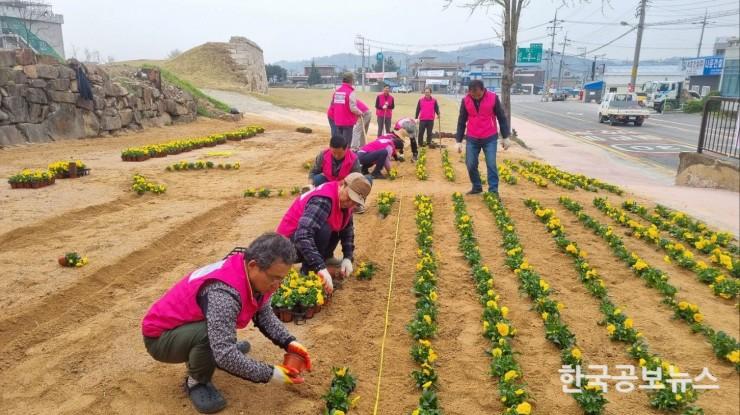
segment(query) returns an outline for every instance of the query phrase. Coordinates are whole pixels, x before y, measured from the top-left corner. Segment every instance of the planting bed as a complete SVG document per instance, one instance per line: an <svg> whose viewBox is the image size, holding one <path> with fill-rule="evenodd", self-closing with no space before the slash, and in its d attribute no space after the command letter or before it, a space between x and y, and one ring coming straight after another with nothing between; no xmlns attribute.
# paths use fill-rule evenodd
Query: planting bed
<svg viewBox="0 0 740 415"><path fill-rule="evenodd" d="M376 180L365 215L356 215L356 276L346 279L330 300L319 295L315 280L287 279L276 308L299 312L302 323L286 325L310 351L314 367L301 386L251 384L218 370L213 380L229 402L225 414L319 414L326 409L353 414L583 414L646 414L675 413L738 414L738 365L737 242L731 235L599 181L559 170L535 160L518 147L499 153L500 197L463 195L469 188L467 172L458 155L428 148L418 163L394 163L397 180ZM145 414L194 413L180 388L185 366L157 363L145 352L139 322L149 306L187 272L216 260L275 227L306 179L303 163L327 144L328 128L305 135L293 126L253 118L241 124L207 120L119 137L72 141L0 150L0 176L8 178L26 168L47 166L51 161L78 158L95 172L81 180L56 180L55 185L31 193L0 187L0 262L6 278L0 279L0 334L0 412L11 414L44 413ZM616 365L633 365L639 378L642 367L688 373L692 380L706 367L717 382L706 378L684 392L618 391L610 379L606 393L584 383L580 393L563 394L562 364L607 365L610 375L620 374ZM163 145L178 137L207 137L260 124L266 132L242 141L230 136L217 149L188 147L188 156L149 159L146 163L123 163L120 149L172 149ZM281 364L284 353L252 327L238 333L252 344L251 357ZM61 267L58 256L74 249L92 259L85 267ZM186 169L239 163L230 172L174 173L182 158ZM666 385L679 374L662 376ZM702 390L699 383L720 388ZM454 140L442 138L449 149Z"/></svg>

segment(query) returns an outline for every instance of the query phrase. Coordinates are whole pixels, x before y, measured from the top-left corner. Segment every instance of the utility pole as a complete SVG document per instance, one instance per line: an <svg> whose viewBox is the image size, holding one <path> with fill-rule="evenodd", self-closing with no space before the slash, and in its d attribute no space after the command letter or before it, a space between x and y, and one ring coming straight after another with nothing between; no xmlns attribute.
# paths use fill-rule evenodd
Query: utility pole
<svg viewBox="0 0 740 415"><path fill-rule="evenodd" d="M705 27L707 23L707 9L705 9L705 14L702 22L702 26L699 44L698 46L696 58L700 57L703 40L704 30L705 32Z"/></svg>
<svg viewBox="0 0 740 415"><path fill-rule="evenodd" d="M557 85L558 89L562 88L561 80L562 82L562 75L564 56L565 48L568 43L567 32L562 43L563 46L560 59L558 77L558 81Z"/></svg>
<svg viewBox="0 0 740 415"><path fill-rule="evenodd" d="M546 74L546 79L544 87L545 90L543 96L545 97L549 96L549 88L551 80L551 76L553 61L556 30L559 28L558 25L559 22L557 18L557 14L558 10L556 8L554 19L550 22L554 24L546 29L552 29L550 36L551 36L551 40L550 57L547 65Z"/></svg>
<svg viewBox="0 0 740 415"><path fill-rule="evenodd" d="M643 30L644 30L644 25L647 0L641 0L640 3L639 20L636 43L630 80L633 90L636 86L637 74L639 62L640 53Z"/></svg>
<svg viewBox="0 0 740 415"><path fill-rule="evenodd" d="M361 54L361 75L362 89L364 92L365 86L365 38L361 35L357 34L355 41L355 45L357 49Z"/></svg>

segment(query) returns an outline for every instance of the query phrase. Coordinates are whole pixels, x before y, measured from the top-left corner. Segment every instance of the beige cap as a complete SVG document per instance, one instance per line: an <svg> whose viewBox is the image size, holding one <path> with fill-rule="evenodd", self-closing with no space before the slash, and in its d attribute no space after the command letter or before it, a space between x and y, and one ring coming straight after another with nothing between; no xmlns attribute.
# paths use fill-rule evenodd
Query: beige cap
<svg viewBox="0 0 740 415"><path fill-rule="evenodd" d="M371 190L372 185L366 177L359 173L353 172L346 176L344 180L348 190L349 197L361 206L365 206L365 201Z"/></svg>

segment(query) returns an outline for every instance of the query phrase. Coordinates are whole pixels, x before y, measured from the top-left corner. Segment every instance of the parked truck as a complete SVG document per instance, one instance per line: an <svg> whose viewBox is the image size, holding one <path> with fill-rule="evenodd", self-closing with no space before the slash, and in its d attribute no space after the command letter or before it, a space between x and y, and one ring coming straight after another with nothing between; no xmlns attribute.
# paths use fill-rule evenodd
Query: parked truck
<svg viewBox="0 0 740 415"><path fill-rule="evenodd" d="M635 126L641 126L645 120L649 117L650 111L645 107L639 104L638 98L635 94L625 93L617 93L609 92L602 100L598 114L598 119L600 123L609 122L611 126L618 123L624 123L633 122Z"/></svg>
<svg viewBox="0 0 740 415"><path fill-rule="evenodd" d="M665 110L668 110L678 108L683 88L683 82L649 81L642 85L642 92L646 93L647 97L647 105L661 113Z"/></svg>

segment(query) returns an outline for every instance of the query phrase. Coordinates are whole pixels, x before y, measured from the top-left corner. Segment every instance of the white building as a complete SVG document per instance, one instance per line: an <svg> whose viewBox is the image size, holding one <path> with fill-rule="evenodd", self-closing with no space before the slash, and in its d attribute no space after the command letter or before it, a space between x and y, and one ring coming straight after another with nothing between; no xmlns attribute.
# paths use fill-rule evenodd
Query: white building
<svg viewBox="0 0 740 415"><path fill-rule="evenodd" d="M31 48L38 54L50 55L61 59L65 58L62 28L64 20L62 15L54 13L49 3L17 0L2 0L0 4L0 48L4 49Z"/></svg>

